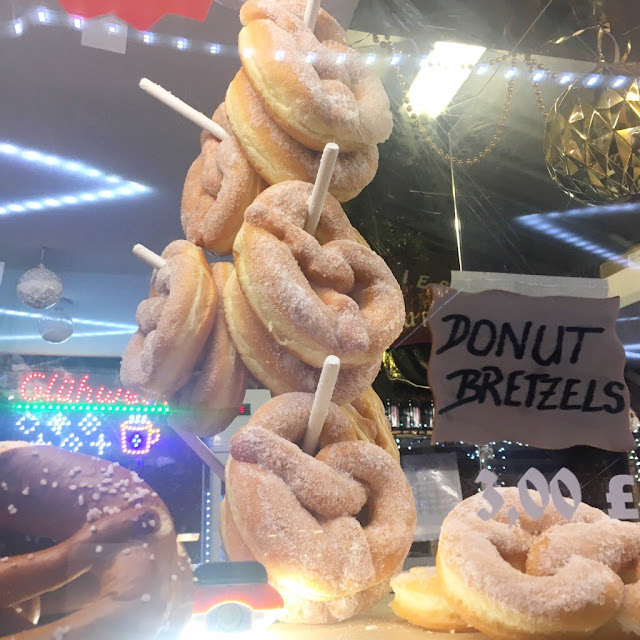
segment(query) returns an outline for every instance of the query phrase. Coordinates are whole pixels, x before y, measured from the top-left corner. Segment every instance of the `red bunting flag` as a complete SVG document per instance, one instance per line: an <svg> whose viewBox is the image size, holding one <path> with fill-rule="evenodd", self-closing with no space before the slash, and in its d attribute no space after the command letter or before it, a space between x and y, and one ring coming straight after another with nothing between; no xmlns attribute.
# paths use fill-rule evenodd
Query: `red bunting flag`
<svg viewBox="0 0 640 640"><path fill-rule="evenodd" d="M148 29L161 18L168 14L172 14L200 21L205 19L211 4L212 0L58 0L64 9L71 15L90 19L109 14L113 14L136 29L144 31Z"/></svg>

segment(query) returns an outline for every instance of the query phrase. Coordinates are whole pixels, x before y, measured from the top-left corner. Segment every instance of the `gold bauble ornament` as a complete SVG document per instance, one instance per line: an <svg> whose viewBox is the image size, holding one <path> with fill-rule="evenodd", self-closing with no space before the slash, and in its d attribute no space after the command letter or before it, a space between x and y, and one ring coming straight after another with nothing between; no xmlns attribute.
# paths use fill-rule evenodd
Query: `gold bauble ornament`
<svg viewBox="0 0 640 640"><path fill-rule="evenodd" d="M638 65L628 64L610 65L605 75L598 70L584 82L571 85L556 101L547 118L544 140L544 154L551 177L568 195L585 204L598 204L627 202L640 199L640 92L637 80ZM592 86L588 86L589 78L594 78Z"/></svg>

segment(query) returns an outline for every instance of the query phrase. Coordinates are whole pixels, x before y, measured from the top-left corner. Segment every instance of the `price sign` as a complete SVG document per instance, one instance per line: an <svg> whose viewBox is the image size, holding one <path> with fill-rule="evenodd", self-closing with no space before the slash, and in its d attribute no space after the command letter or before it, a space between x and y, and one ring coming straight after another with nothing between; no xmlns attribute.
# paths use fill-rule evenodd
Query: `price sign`
<svg viewBox="0 0 640 640"><path fill-rule="evenodd" d="M434 300L429 312L432 346L429 368L429 382L434 395L435 409L433 442L462 441L473 444L492 441L511 440L541 448L558 449L582 444L613 451L629 451L636 446L629 428L630 399L624 376L625 358L623 346L616 334L615 325L619 309L619 298L583 298L564 296L535 297L497 290L467 293L436 285L431 287Z"/></svg>
<svg viewBox="0 0 640 640"><path fill-rule="evenodd" d="M548 482L542 473L536 468L530 468L521 478L517 485L521 507L534 520L538 520L551 502L560 515L570 521L582 501L582 493L578 479L570 470L563 468ZM624 489L634 486L634 478L630 475L618 475L611 479L606 497L610 507L608 513L611 518L637 520L640 516L637 508L627 506L633 503L633 495ZM478 510L478 515L482 520L487 521L495 517L504 505L504 500L495 485L498 479L493 472L483 469L475 480L484 486L483 496L489 507ZM519 518L518 510L512 507L507 514L511 525L515 525ZM529 490L531 488L538 492L539 500L534 500ZM565 497L562 491L562 486L570 497Z"/></svg>

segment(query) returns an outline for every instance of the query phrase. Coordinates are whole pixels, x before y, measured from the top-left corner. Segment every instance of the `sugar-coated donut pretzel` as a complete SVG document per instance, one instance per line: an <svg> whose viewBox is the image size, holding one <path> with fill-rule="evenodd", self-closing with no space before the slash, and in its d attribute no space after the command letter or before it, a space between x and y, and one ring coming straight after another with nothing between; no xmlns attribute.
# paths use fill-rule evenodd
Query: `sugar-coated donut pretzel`
<svg viewBox="0 0 640 640"><path fill-rule="evenodd" d="M230 124L247 157L255 169L266 182L271 185L290 180L297 180L313 183L316 178L322 153L308 148L284 131L273 119L252 87L244 71L240 70L228 88L225 104ZM359 151L339 153L328 191L340 202L346 202L356 197L374 178L378 167L378 150L376 145L370 145Z"/></svg>
<svg viewBox="0 0 640 640"><path fill-rule="evenodd" d="M597 561L574 555L551 576L535 576L523 573L527 555L537 537L552 526L566 522L551 504L541 518L535 522L521 507L518 488L498 489L505 503L495 518L485 522L478 515L478 510L488 507L481 494L468 498L450 512L442 525L437 558L437 571L447 598L453 608L467 623L497 640L534 640L587 638L615 616L623 601L623 583L616 573ZM580 504L571 522L599 523L609 518L599 510ZM508 515L517 509L520 521L512 527ZM530 492L535 500L537 492Z"/></svg>
<svg viewBox="0 0 640 640"><path fill-rule="evenodd" d="M311 405L303 406L300 400L302 393L280 396L271 408L268 402L231 441L231 456L227 469L227 499L232 519L241 538L256 559L264 564L273 583L306 599L323 601L340 599L357 593L389 579L406 556L412 542L416 516L411 490L399 465L377 446L359 442L339 442L323 447L315 458L305 454L294 444L305 436ZM336 405L330 405L320 444L328 431L346 432L350 428L345 418ZM362 526L356 518L366 504L369 522ZM288 412L282 413L283 404L287 404Z"/></svg>
<svg viewBox="0 0 640 640"><path fill-rule="evenodd" d="M239 49L243 67L252 85L279 126L305 146L321 151L327 143L334 142L346 153L386 141L392 133L392 119L388 97L379 78L356 51L346 45L343 29L325 12L320 10L314 34L303 22L305 1L275 2L271 0L249 0L241 7L240 16L243 27L239 35Z"/></svg>
<svg viewBox="0 0 640 640"><path fill-rule="evenodd" d="M284 610L282 615L279 619L284 622L314 624L328 624L338 622L349 618L372 607L389 593L389 581L386 580L378 584L346 597L334 600L322 601L310 600L279 586L279 592L284 601ZM230 511L226 498L221 504L220 525L220 530L224 548L228 558L232 561L255 561L255 558L241 537Z"/></svg>
<svg viewBox="0 0 640 640"><path fill-rule="evenodd" d="M571 523L564 525L555 526L542 533L535 541L529 552L526 565L527 574L542 576L554 575L575 556L589 559L604 565L623 578L625 583L623 601L620 609L612 618L609 624L607 637L614 638L621 634L640 635L640 575L639 567L640 555L640 524L607 519L591 523Z"/></svg>
<svg viewBox="0 0 640 640"><path fill-rule="evenodd" d="M341 408L349 420L359 440L369 441L375 443L386 451L399 463L400 459L399 450L391 431L391 427L386 414L383 403L371 386L356 399Z"/></svg>
<svg viewBox="0 0 640 640"><path fill-rule="evenodd" d="M241 290L235 272L228 279L223 293L225 313L229 330L240 356L252 375L275 395L297 391L314 393L317 387L321 369L308 365L275 341L248 303ZM355 399L371 385L380 370L380 359L370 363L347 369L341 367L332 398L333 403L342 405Z"/></svg>
<svg viewBox="0 0 640 640"><path fill-rule="evenodd" d="M247 379L246 369L231 339L224 312L222 292L228 279L234 272L233 264L225 262L218 262L211 266L217 292L217 308L213 327L204 349L200 368L174 398L172 402L174 409L169 417L169 425L189 431L201 437L210 437L226 429L237 416L245 395Z"/></svg>
<svg viewBox="0 0 640 640"><path fill-rule="evenodd" d="M399 285L383 259L359 242L359 238L337 201L328 194L314 237L304 230L312 185L300 182L285 182L271 187L262 193L246 211L245 220L234 245L234 258L240 287L248 302L277 343L291 351L308 364L320 369L327 356L334 355L340 358L342 366L348 368L375 361L400 333L404 325L404 301Z"/></svg>
<svg viewBox="0 0 640 640"><path fill-rule="evenodd" d="M332 624L346 620L373 607L389 594L390 589L389 580L387 579L364 590L348 596L334 600L326 601L316 601L303 598L299 593L287 590L281 587L279 593L283 596L284 606L284 614L279 620L283 622L313 624Z"/></svg>
<svg viewBox="0 0 640 640"><path fill-rule="evenodd" d="M120 374L123 385L149 395L170 396L187 383L211 331L216 311L217 293L210 268L201 249L183 239L170 244L162 254L166 264L153 275L150 296L139 304L136 314L139 329L131 339L123 355Z"/></svg>
<svg viewBox="0 0 640 640"><path fill-rule="evenodd" d="M25 630L15 635L16 640L43 640L60 636L68 640L110 640L125 637L135 640L154 638L170 625L181 626L188 619L192 598L192 575L189 565L180 562L173 521L161 499L136 474L114 464L50 446L24 446L21 442L0 451L0 529L63 541L43 551L0 559L0 610L65 586L80 576L92 574L99 578L100 590L95 599L57 621Z"/></svg>
<svg viewBox="0 0 640 640"><path fill-rule="evenodd" d="M220 255L231 254L234 239L242 223L245 210L258 194L266 186L252 167L243 153L237 139L233 136L225 111L225 107L222 103L214 113L213 120L224 128L230 135L224 140L220 141L210 133L203 131L201 135L201 153L192 164L186 176L182 196L181 219L185 237L190 241Z"/></svg>
<svg viewBox="0 0 640 640"><path fill-rule="evenodd" d="M415 567L392 578L390 583L395 595L390 605L393 611L400 617L415 625L423 627L431 631L450 633L469 633L474 631L457 613L450 604L444 593L442 585L434 567Z"/></svg>

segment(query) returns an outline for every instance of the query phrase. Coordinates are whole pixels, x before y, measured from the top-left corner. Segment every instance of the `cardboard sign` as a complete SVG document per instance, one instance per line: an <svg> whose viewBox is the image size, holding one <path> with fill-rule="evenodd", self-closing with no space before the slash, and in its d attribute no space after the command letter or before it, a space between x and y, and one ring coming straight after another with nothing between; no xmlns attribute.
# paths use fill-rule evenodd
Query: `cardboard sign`
<svg viewBox="0 0 640 640"><path fill-rule="evenodd" d="M469 293L440 286L432 286L434 301L429 312L432 347L429 369L429 382L434 396L435 410L433 442L460 441L475 444L504 440L515 441L541 448L558 449L579 445L587 445L613 451L629 451L636 446L629 428L630 398L624 378L625 354L615 329L619 306L618 298L593 299L564 296L535 297L497 290Z"/></svg>

